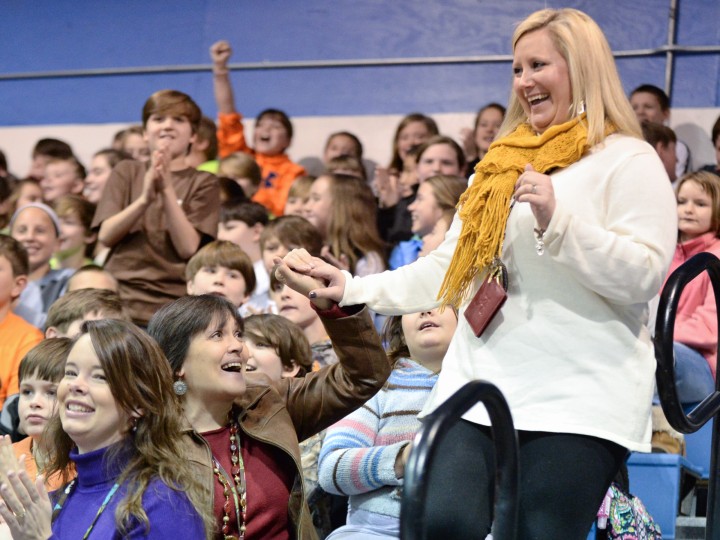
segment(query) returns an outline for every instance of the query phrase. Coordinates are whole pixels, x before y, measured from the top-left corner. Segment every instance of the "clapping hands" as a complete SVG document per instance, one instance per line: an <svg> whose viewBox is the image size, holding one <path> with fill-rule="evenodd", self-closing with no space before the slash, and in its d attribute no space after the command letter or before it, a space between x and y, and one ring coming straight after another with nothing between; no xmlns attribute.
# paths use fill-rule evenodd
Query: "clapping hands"
<svg viewBox="0 0 720 540"><path fill-rule="evenodd" d="M47 540L51 535L51 504L46 490L44 486L44 479L41 475L33 482L24 469L24 455L19 461L15 456L9 436L3 436L0 440L0 495L2 499L0 506L0 514L9 528L14 540Z"/></svg>

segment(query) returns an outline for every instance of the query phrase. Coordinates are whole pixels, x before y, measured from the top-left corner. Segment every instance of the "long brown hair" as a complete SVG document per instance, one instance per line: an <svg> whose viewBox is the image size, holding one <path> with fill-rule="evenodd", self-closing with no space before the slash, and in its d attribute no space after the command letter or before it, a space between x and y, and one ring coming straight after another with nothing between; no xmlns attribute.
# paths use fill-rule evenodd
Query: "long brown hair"
<svg viewBox="0 0 720 540"><path fill-rule="evenodd" d="M156 476L170 488L185 491L204 522L208 539L214 526L214 517L204 511L207 494L202 484L194 476L188 461L183 459L180 438L183 420L181 407L172 389L173 373L158 344L133 324L123 321L108 319L84 322L80 337L87 333L106 377L111 392L119 408L134 420L124 438L109 449L108 458L110 462L130 453L130 458L116 483L125 485L127 495L120 501L114 515L119 532L124 532L132 519L137 519L149 528L148 518L142 506L142 497L151 480ZM69 454L75 444L63 428L58 414L49 423L45 434L51 453L47 474L66 474L73 469Z"/></svg>
<svg viewBox="0 0 720 540"><path fill-rule="evenodd" d="M370 253L375 252L384 260L385 246L378 232L376 216L377 212L377 204L371 189L368 184L356 177L340 174L328 174L321 175L330 179L330 189L332 201L332 210L328 225L327 241L333 256L339 259L342 254L346 256L350 264L350 272L354 274L358 260Z"/></svg>

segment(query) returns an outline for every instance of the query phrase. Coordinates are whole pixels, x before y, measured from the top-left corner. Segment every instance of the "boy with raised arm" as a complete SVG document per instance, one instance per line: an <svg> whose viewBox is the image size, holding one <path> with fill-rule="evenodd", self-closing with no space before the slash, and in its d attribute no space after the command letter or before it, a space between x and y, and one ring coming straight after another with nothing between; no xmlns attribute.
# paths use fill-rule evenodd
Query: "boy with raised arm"
<svg viewBox="0 0 720 540"><path fill-rule="evenodd" d="M305 168L292 162L285 152L292 140L293 128L288 116L282 111L275 109L266 109L257 116L253 139L253 148L249 147L245 137L241 114L236 111L232 87L230 82L227 64L232 53L229 43L225 41L219 41L211 47L210 52L213 63L213 76L215 97L218 110L218 132L219 154L221 158L238 151L249 153L254 156L262 172L262 182L258 191L253 195L252 200L264 205L275 216L282 216L290 187L294 179L305 174Z"/></svg>

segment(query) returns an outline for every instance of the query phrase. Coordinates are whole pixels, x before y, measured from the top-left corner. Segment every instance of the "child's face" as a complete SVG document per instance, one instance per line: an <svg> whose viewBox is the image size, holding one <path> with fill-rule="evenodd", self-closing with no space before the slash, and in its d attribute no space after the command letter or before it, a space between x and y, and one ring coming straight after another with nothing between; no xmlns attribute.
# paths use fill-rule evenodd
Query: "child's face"
<svg viewBox="0 0 720 540"><path fill-rule="evenodd" d="M404 337L412 358L421 362L425 360L429 361L440 360L444 357L457 325L457 317L452 309L446 308L441 312L435 309L425 312L402 315L402 326Z"/></svg>
<svg viewBox="0 0 720 540"><path fill-rule="evenodd" d="M85 186L83 192L84 197L90 202L97 204L101 197L105 185L111 173L112 169L105 155L96 155L93 159L89 170L85 180Z"/></svg>
<svg viewBox="0 0 720 540"><path fill-rule="evenodd" d="M51 158L49 156L38 154L32 158L30 169L27 176L33 178L37 180L41 180L45 173L45 169L48 162Z"/></svg>
<svg viewBox="0 0 720 540"><path fill-rule="evenodd" d="M489 107L481 113L475 133L475 142L477 147L483 154L487 152L491 143L493 142L498 133L504 118L500 110L494 107Z"/></svg>
<svg viewBox="0 0 720 540"><path fill-rule="evenodd" d="M342 156L351 156L359 159L355 142L349 137L345 135L335 135L328 143L325 149L323 159L324 163L327 165L330 160Z"/></svg>
<svg viewBox="0 0 720 540"><path fill-rule="evenodd" d="M412 232L422 237L431 232L434 226L442 217L443 213L437 203L432 186L427 183L422 183L419 188L417 194L416 199L408 206L411 216L412 223L411 228Z"/></svg>
<svg viewBox="0 0 720 540"><path fill-rule="evenodd" d="M277 237L273 236L266 239L263 247L262 256L263 262L268 274L271 272L275 264L273 259L276 257L282 258L289 253L292 248L284 245Z"/></svg>
<svg viewBox="0 0 720 540"><path fill-rule="evenodd" d="M29 207L22 211L17 217L11 230L11 235L24 246L28 254L30 270L32 272L48 263L58 246L58 237L52 220L44 210L34 207Z"/></svg>
<svg viewBox="0 0 720 540"><path fill-rule="evenodd" d="M246 372L249 373L256 371L265 374L273 381L280 381L282 378L295 376L298 370L296 367L294 370L289 371L285 369L276 349L271 344L258 341L246 336L245 341L248 351L249 357L246 366Z"/></svg>
<svg viewBox="0 0 720 540"><path fill-rule="evenodd" d="M421 182L432 176L441 174L446 175L460 175L461 173L458 163L458 157L453 148L447 144L434 144L426 149L420 157L416 167L418 181Z"/></svg>
<svg viewBox="0 0 720 540"><path fill-rule="evenodd" d="M149 161L151 152L145 139L142 135L135 133L131 133L126 136L123 145L122 150L129 154L133 159L141 162L145 162Z"/></svg>
<svg viewBox="0 0 720 540"><path fill-rule="evenodd" d="M189 146L195 139L189 119L185 116L155 113L149 117L145 126L144 138L151 153L156 150L167 148L170 154L173 159L185 156Z"/></svg>
<svg viewBox="0 0 720 540"><path fill-rule="evenodd" d="M283 153L290 144L289 136L285 127L280 121L269 115L263 117L256 123L253 135L253 142L255 151L260 154L271 155L278 155Z"/></svg>
<svg viewBox="0 0 720 540"><path fill-rule="evenodd" d="M423 143L430 138L430 133L426 125L420 121L414 121L406 125L400 132L397 139L397 145L398 153L401 159L405 159L409 151L414 147Z"/></svg>
<svg viewBox="0 0 720 540"><path fill-rule="evenodd" d="M38 184L26 182L21 185L19 196L17 200L16 207L19 208L33 202L42 202L43 196L42 188Z"/></svg>
<svg viewBox="0 0 720 540"><path fill-rule="evenodd" d="M283 285L277 301L278 314L297 324L303 330L316 321L319 315L312 309L310 299L287 286Z"/></svg>
<svg viewBox="0 0 720 540"><path fill-rule="evenodd" d="M249 295L246 289L246 282L241 272L237 270L222 266L203 266L198 271L192 280L187 282L187 291L189 295L195 295L210 294L223 297L229 301L238 308L248 301Z"/></svg>
<svg viewBox="0 0 720 540"><path fill-rule="evenodd" d="M686 180L681 186L677 195L678 229L680 233L680 240L684 242L702 235L710 231L712 220L713 207L712 198L698 183L692 180Z"/></svg>
<svg viewBox="0 0 720 540"><path fill-rule="evenodd" d="M283 215L296 215L301 217L305 217L305 207L307 200L300 197L288 197L284 208Z"/></svg>
<svg viewBox="0 0 720 540"><path fill-rule="evenodd" d="M20 383L18 404L19 428L29 436L36 440L40 437L47 423L56 412L56 403L57 383L37 378L37 372L33 376L24 378Z"/></svg>
<svg viewBox="0 0 720 540"><path fill-rule="evenodd" d="M0 306L7 306L13 299L18 297L23 290L26 280L26 276L15 276L10 261L4 256L0 254Z"/></svg>
<svg viewBox="0 0 720 540"><path fill-rule="evenodd" d="M45 174L40 183L42 190L44 200L49 203L55 202L59 198L64 195L71 194L79 194L83 192L84 183L82 179L77 176L76 167L71 163L63 161L50 162L46 167Z"/></svg>
<svg viewBox="0 0 720 540"><path fill-rule="evenodd" d="M258 231L258 228L248 226L245 222L238 220L231 220L224 222L220 222L218 230L218 240L226 240L232 242L240 247L244 251L249 254L255 253L259 245L259 236L261 231Z"/></svg>
<svg viewBox="0 0 720 540"><path fill-rule="evenodd" d="M631 105L640 123L644 121L662 124L668 117L669 113L662 110L660 103L655 95L647 92L635 92L630 98Z"/></svg>
<svg viewBox="0 0 720 540"><path fill-rule="evenodd" d="M316 227L322 236L326 238L329 222L331 217L332 207L331 180L326 176L321 176L313 182L311 186L308 200L304 208L305 213L304 217L312 224Z"/></svg>
<svg viewBox="0 0 720 540"><path fill-rule="evenodd" d="M81 249L84 249L86 245L92 243L94 235L88 233L77 215L71 213L60 217L59 255L70 255Z"/></svg>

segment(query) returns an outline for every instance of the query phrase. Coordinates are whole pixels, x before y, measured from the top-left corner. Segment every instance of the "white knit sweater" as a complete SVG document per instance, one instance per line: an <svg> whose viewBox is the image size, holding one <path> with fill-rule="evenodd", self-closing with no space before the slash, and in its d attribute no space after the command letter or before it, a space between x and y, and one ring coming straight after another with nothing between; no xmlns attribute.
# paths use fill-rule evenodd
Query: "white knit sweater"
<svg viewBox="0 0 720 540"><path fill-rule="evenodd" d="M551 175L558 205L545 234L545 255L535 253L535 220L528 203L515 204L508 221L503 257L509 272L508 300L480 338L475 337L461 312L460 321L444 361L442 373L424 413L434 409L467 382L479 378L495 383L509 401L516 429L584 434L613 441L631 450L650 451L650 410L655 368L654 352L646 326L647 302L658 292L673 254L677 234L675 200L666 172L653 149L641 140L614 134L575 164ZM364 303L378 312L388 314L411 313L436 306L439 288L452 256L462 224L457 214L443 244L430 255L392 272L348 280L341 305ZM483 407L477 406L464 415L467 420L483 424L490 422Z"/></svg>

